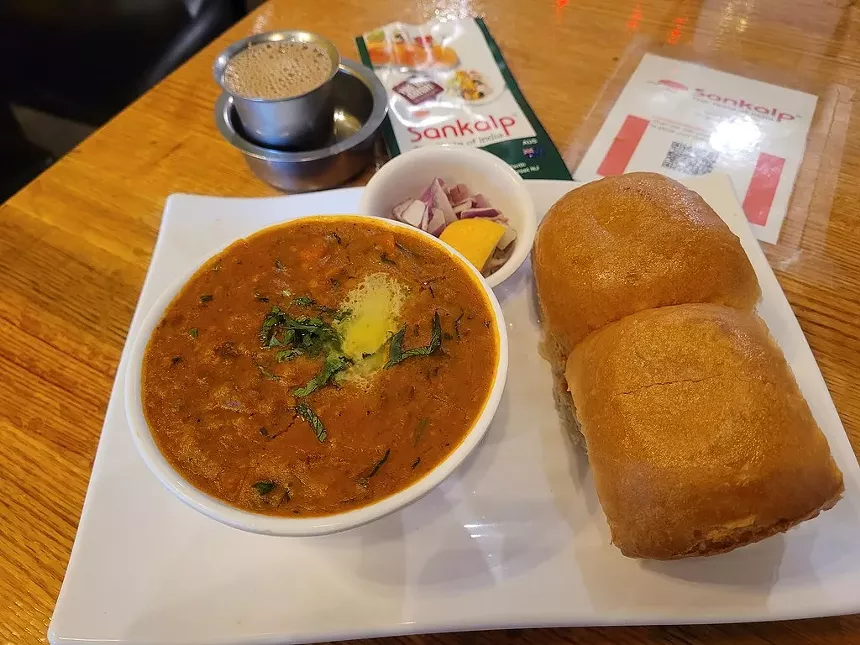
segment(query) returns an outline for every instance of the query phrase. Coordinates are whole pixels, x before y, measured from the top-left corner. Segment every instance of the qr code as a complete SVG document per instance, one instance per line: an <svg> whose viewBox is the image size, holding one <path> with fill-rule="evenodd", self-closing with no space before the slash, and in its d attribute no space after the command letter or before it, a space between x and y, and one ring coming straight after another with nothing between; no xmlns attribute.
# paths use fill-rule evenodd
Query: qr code
<svg viewBox="0 0 860 645"><path fill-rule="evenodd" d="M662 167L689 175L704 175L713 171L714 166L717 162L719 157L717 152L707 147L694 146L679 142L671 142L669 149L662 163Z"/></svg>

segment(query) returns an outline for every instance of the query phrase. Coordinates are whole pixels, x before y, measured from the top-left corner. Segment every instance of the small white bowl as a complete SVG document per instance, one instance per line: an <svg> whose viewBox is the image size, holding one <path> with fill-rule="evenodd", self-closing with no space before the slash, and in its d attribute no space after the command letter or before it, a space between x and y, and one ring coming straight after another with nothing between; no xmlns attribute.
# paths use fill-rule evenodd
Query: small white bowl
<svg viewBox="0 0 860 645"><path fill-rule="evenodd" d="M515 272L529 255L534 241L537 220L533 203L523 180L513 168L494 155L479 149L453 146L433 146L413 150L398 156L388 162L370 179L361 197L360 210L363 214L386 218L390 218L393 207L408 198L418 198L435 177L439 177L452 186L458 183L466 184L472 193L481 193L486 196L490 204L506 216L518 234L508 261L484 280L492 287L496 287Z"/></svg>
<svg viewBox="0 0 860 645"><path fill-rule="evenodd" d="M480 415L461 443L435 468L408 487L393 495L366 506L336 515L300 518L264 515L242 510L218 500L193 486L173 468L159 450L144 416L141 393L143 359L151 334L174 298L196 272L197 268L177 281L160 296L144 319L131 342L126 375L124 397L127 417L135 445L146 464L165 487L179 499L196 510L220 522L248 532L284 536L308 536L329 534L357 527L385 516L419 499L447 478L477 446L485 434L498 407L505 385L508 363L508 344L505 321L498 301L477 270L460 254L434 237L403 223L392 221L379 222L375 217L374 224L416 232L443 249L476 277L475 282L486 295L491 306L499 341L498 361L490 394ZM309 215L288 218L279 224L309 217L365 218L359 215Z"/></svg>

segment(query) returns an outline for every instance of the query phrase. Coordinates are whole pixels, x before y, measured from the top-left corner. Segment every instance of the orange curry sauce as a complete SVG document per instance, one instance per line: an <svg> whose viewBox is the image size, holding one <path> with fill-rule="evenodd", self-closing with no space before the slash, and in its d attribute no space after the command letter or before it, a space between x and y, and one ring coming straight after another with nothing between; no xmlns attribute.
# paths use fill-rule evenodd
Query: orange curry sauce
<svg viewBox="0 0 860 645"><path fill-rule="evenodd" d="M320 516L352 510L399 492L434 468L459 445L481 413L493 385L500 345L490 304L473 276L442 250L413 233L367 219L339 216L303 219L267 229L233 245L206 263L181 290L152 334L143 363L143 410L158 446L171 465L198 489L242 509L273 515ZM339 309L348 295L367 275L386 273L405 288L398 324L401 352L423 347L425 352L375 370L363 381L341 380L347 368L330 333L350 313ZM328 366L342 369L305 397L300 392ZM293 331L293 342L284 344L289 326L297 324L320 332ZM390 363L391 335L380 350ZM438 313L437 346L433 347L434 315ZM322 336L324 348L313 347ZM301 354L304 342L311 350Z"/></svg>

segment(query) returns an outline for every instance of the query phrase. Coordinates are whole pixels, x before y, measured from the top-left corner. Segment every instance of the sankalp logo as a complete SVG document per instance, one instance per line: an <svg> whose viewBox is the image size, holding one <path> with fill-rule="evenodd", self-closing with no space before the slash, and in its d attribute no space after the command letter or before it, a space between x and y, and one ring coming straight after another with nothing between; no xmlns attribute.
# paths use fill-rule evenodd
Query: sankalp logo
<svg viewBox="0 0 860 645"><path fill-rule="evenodd" d="M694 88L693 95L696 100L727 108L735 111L749 113L754 116L778 122L793 121L799 116L781 110L775 107L760 105L748 100L726 96L700 88ZM691 89L684 84L670 79L660 79L651 83L673 92L687 92Z"/></svg>
<svg viewBox="0 0 860 645"><path fill-rule="evenodd" d="M680 82L668 79L662 79L656 82L656 84L660 85L670 90L675 91L688 91L689 87Z"/></svg>

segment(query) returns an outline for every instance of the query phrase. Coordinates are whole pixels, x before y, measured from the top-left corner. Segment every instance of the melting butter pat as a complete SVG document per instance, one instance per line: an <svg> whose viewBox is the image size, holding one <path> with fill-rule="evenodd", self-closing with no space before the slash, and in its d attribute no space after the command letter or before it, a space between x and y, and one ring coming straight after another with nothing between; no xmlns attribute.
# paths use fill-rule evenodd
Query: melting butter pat
<svg viewBox="0 0 860 645"><path fill-rule="evenodd" d="M349 316L335 325L342 339L342 352L357 364L361 361L375 355L392 334L396 333L400 324L400 314L406 295L406 288L390 275L383 273L367 275L358 286L351 290L339 308L351 311Z"/></svg>
<svg viewBox="0 0 860 645"><path fill-rule="evenodd" d="M483 269L506 230L504 225L482 218L472 218L456 221L448 225L440 235L440 239L449 244L466 257L479 271L483 271Z"/></svg>

